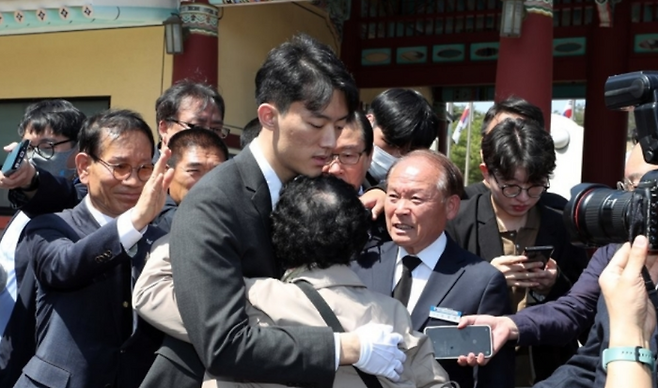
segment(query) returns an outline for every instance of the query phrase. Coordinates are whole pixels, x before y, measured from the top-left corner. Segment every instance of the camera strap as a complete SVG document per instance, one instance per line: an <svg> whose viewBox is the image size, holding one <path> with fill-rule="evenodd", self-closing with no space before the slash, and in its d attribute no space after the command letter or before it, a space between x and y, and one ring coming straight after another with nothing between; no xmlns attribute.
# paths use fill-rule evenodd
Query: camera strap
<svg viewBox="0 0 658 388"><path fill-rule="evenodd" d="M331 309L324 299L310 283L304 280L298 280L293 283L300 288L312 303L318 311L327 325L331 327L336 332L341 333L345 331L335 314ZM383 388L377 377L371 374L366 373L355 367L353 367L368 388Z"/></svg>

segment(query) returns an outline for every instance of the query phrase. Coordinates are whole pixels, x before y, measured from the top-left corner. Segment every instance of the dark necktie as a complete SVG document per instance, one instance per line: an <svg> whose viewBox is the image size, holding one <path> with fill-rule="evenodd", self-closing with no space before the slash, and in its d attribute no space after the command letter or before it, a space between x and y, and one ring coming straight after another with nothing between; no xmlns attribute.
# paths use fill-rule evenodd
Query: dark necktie
<svg viewBox="0 0 658 388"><path fill-rule="evenodd" d="M393 297L401 302L405 306L407 306L410 296L411 289L412 283L412 272L422 261L417 257L408 255L402 258L403 270L402 275L400 279L395 287L393 291Z"/></svg>

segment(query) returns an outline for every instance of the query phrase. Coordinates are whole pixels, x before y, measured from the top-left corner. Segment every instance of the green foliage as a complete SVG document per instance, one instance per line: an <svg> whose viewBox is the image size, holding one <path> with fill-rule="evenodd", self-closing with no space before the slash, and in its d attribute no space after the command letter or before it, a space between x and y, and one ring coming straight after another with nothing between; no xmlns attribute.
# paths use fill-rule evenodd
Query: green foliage
<svg viewBox="0 0 658 388"><path fill-rule="evenodd" d="M481 140L481 130L484 114L474 110L473 120L471 127L469 168L468 177L464 176L465 183L466 185L481 181L483 179L479 167L481 160L480 154ZM452 134L458 122L451 124L449 141L451 142L449 154L449 158L458 166L464 175L467 150L467 136L468 132L466 128L462 131L459 143L456 144L452 143ZM461 117L461 112L454 114L455 117Z"/></svg>

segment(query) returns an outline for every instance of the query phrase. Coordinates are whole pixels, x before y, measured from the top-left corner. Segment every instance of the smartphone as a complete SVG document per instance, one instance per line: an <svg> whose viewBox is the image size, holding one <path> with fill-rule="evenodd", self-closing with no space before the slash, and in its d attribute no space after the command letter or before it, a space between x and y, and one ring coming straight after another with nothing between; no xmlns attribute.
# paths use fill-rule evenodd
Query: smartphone
<svg viewBox="0 0 658 388"><path fill-rule="evenodd" d="M24 159L26 155L29 144L29 140L24 140L13 149L7 156L3 164L2 170L1 170L4 176L9 176L15 172L20 166Z"/></svg>
<svg viewBox="0 0 658 388"><path fill-rule="evenodd" d="M456 359L460 356L472 353L476 355L482 353L487 358L492 357L492 345L491 328L487 325L475 325L459 329L455 326L441 326L425 327L424 332L432 342L436 359Z"/></svg>
<svg viewBox="0 0 658 388"><path fill-rule="evenodd" d="M528 258L527 263L535 262L539 262L543 263L544 268L547 263L553 252L554 248L553 246L531 246L525 248L523 254L525 256Z"/></svg>

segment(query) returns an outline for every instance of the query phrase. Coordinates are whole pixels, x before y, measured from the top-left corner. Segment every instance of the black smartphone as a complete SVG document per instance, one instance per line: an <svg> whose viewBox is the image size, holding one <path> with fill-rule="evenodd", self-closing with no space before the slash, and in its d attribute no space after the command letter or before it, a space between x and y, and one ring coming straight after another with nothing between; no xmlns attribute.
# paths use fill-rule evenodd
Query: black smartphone
<svg viewBox="0 0 658 388"><path fill-rule="evenodd" d="M24 159L26 155L29 144L29 140L24 140L13 149L7 156L3 164L2 170L1 170L4 176L9 176L15 172L20 166Z"/></svg>
<svg viewBox="0 0 658 388"><path fill-rule="evenodd" d="M527 263L535 262L539 262L543 263L544 268L547 263L553 252L554 248L553 246L530 246L525 248L523 254L525 256L528 258Z"/></svg>
<svg viewBox="0 0 658 388"><path fill-rule="evenodd" d="M476 355L482 353L487 358L492 357L492 345L491 328L487 325L475 325L459 329L455 326L441 326L425 327L424 332L432 342L436 359L456 359L460 356L472 353Z"/></svg>

